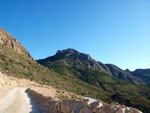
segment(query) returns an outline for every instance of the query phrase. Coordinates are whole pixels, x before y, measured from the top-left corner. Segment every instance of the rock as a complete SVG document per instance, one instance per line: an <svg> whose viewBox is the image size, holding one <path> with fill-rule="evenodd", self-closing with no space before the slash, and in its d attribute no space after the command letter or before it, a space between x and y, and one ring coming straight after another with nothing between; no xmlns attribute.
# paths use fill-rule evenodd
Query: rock
<svg viewBox="0 0 150 113"><path fill-rule="evenodd" d="M25 48L13 37L7 32L1 28L0 29L0 44L4 45L10 48L15 51L19 54L27 56L31 58L33 58L31 56Z"/></svg>

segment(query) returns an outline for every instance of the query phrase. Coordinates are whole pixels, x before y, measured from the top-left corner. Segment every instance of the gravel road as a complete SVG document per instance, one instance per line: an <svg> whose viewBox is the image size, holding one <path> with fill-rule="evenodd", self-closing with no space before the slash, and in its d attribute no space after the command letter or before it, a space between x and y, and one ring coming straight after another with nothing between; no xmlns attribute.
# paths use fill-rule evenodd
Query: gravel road
<svg viewBox="0 0 150 113"><path fill-rule="evenodd" d="M42 112L38 104L30 97L26 91L26 88L16 88L11 90L10 90L6 95L0 98L0 113L42 113Z"/></svg>

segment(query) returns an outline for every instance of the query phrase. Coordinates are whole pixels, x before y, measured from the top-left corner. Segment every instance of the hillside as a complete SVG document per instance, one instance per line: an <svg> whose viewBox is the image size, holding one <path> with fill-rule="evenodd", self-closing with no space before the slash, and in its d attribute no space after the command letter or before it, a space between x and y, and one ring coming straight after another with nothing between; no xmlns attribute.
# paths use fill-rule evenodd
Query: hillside
<svg viewBox="0 0 150 113"><path fill-rule="evenodd" d="M114 77L121 78L119 79L125 80L131 83L139 85L143 85L148 84L140 78L136 76L135 76L131 73L129 73L116 66L112 64L106 64L106 65L109 69L111 73Z"/></svg>
<svg viewBox="0 0 150 113"><path fill-rule="evenodd" d="M136 69L135 71L131 72L131 74L139 78L140 78L149 85L150 85L150 69Z"/></svg>

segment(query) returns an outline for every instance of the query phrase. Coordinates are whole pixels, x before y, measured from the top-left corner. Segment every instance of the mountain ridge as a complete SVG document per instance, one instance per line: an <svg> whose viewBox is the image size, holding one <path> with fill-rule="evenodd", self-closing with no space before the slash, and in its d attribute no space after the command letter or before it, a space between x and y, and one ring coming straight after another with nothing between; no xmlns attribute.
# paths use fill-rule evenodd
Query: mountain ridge
<svg viewBox="0 0 150 113"><path fill-rule="evenodd" d="M74 49L68 48L69 49L62 50L58 50L56 54L54 56L48 57L45 59L43 60L55 61L60 59L61 58L69 57L70 56L74 56L73 60L74 59L81 59L89 61L90 63L85 65L86 68L90 68L90 67L97 70L102 70L100 71L105 72L109 73L103 68L101 67L103 66L98 65L101 63L99 62L100 63L97 62L92 58L91 57L89 54L81 53ZM71 66L71 65L75 65L75 62L74 64L68 63L64 63L64 65ZM37 62L43 62L41 58L40 60L37 60Z"/></svg>
<svg viewBox="0 0 150 113"><path fill-rule="evenodd" d="M150 85L150 69L148 68L146 69L136 69L135 71L131 71L130 73L135 76L140 78L149 85Z"/></svg>
<svg viewBox="0 0 150 113"><path fill-rule="evenodd" d="M56 51L58 52L53 56L48 57L44 59L37 60L37 62L45 66L51 67L51 62L55 62L56 61L55 65L68 66L73 67L78 66L82 67L86 69L90 68L94 70L99 70L99 71L107 73L113 76L117 77L121 79L126 80L130 82L135 84L139 84L143 82L138 78L127 72L121 69L115 65L111 64L105 64L99 61L94 60L89 54L81 53L78 51L74 49L68 48L69 49L60 50ZM64 58L68 59L68 60L60 62L59 61L59 60L64 59L66 59ZM82 62L78 62L79 59Z"/></svg>

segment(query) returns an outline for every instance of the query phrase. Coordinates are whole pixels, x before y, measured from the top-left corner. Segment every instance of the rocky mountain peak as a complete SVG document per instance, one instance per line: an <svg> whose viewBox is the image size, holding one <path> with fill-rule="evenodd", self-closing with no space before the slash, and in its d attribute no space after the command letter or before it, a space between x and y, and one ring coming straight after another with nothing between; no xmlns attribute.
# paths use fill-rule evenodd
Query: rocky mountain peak
<svg viewBox="0 0 150 113"><path fill-rule="evenodd" d="M0 30L0 44L7 46L9 48L10 48L15 51L19 54L30 57L31 58L32 58L28 51L12 36L7 32L3 29L1 27Z"/></svg>
<svg viewBox="0 0 150 113"><path fill-rule="evenodd" d="M73 49L69 48L68 49L62 50L58 50L56 54L56 55L60 55L65 54L69 56L69 55L80 54L79 52Z"/></svg>
<svg viewBox="0 0 150 113"><path fill-rule="evenodd" d="M132 72L128 69L126 69L125 72L130 73Z"/></svg>
<svg viewBox="0 0 150 113"><path fill-rule="evenodd" d="M99 70L103 72L111 74L111 73L105 64L104 64L100 62L95 61L89 54L82 53L74 49L68 48L69 49L62 50L58 50L56 54L53 56L49 57L45 59L42 59L38 60L39 63L45 66L49 65L50 67L54 65L52 65L51 66L51 62L58 62L55 65L57 64L58 65L62 65L60 66L65 65L63 66L77 67L75 66L81 67L85 69L90 69L88 68L95 70Z"/></svg>
<svg viewBox="0 0 150 113"><path fill-rule="evenodd" d="M76 58L82 59L90 61L94 61L94 58L93 60L89 54L81 53L78 51L74 49L70 48L67 49L61 50L59 50L57 51L56 56L64 56L62 57L74 56Z"/></svg>

